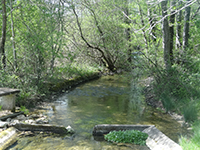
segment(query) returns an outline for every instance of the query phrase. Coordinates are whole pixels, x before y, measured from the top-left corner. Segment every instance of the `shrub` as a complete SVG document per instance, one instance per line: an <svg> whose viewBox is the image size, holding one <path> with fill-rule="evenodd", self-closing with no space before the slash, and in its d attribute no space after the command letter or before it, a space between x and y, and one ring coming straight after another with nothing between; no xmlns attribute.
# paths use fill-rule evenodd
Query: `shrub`
<svg viewBox="0 0 200 150"><path fill-rule="evenodd" d="M148 138L148 134L142 132L137 130L128 130L124 131L112 131L106 135L104 136L105 140L112 142L121 143L132 143L140 145L145 145L146 143L146 139Z"/></svg>
<svg viewBox="0 0 200 150"><path fill-rule="evenodd" d="M189 103L188 104L188 105L183 108L183 112L184 118L186 122L192 122L196 120L197 120L198 116L198 111L195 105L196 104L191 103L193 104Z"/></svg>

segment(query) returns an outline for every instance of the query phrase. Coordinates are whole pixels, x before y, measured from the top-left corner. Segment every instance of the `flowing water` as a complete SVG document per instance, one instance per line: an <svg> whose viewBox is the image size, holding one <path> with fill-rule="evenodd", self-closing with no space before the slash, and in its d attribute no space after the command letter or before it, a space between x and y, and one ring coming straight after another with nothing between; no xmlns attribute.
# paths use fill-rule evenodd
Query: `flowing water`
<svg viewBox="0 0 200 150"><path fill-rule="evenodd" d="M38 111L48 116L51 124L67 126L69 125L77 132L71 137L66 137L52 136L40 134L32 136L20 138L17 143L9 149L16 150L24 149L25 150L82 150L103 150L101 149L110 150L114 150L143 149L145 150L149 148L142 146L131 146L117 145L104 141L99 140L92 136L92 129L97 124L135 124L154 125L165 134L173 140L177 142L179 137L185 130L181 128L180 124L175 121L168 115L154 109L146 106L140 102L145 98L135 90L135 86L130 86L130 82L129 79L119 76L107 76L77 87L73 90L61 95L54 103L49 103L45 110L38 110Z"/></svg>

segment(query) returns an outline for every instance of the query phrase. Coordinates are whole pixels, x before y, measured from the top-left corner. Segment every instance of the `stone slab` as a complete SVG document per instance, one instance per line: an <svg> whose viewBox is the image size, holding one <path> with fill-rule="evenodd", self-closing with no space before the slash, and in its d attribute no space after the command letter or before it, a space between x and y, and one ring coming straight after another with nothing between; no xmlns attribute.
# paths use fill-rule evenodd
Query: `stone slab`
<svg viewBox="0 0 200 150"><path fill-rule="evenodd" d="M15 142L16 142L17 138L16 139L17 135L17 130L15 128L11 127L12 128L9 128L1 132L0 133L0 150L4 150L5 149L11 145Z"/></svg>
<svg viewBox="0 0 200 150"><path fill-rule="evenodd" d="M0 103L1 109L6 110L10 110L14 112L15 111L15 107L16 93L18 93L21 91L18 89L4 88L0 88Z"/></svg>
<svg viewBox="0 0 200 150"><path fill-rule="evenodd" d="M0 96L0 105L2 110L10 110L14 112L15 110L15 105L16 95L14 94L8 94L10 95L6 95Z"/></svg>
<svg viewBox="0 0 200 150"><path fill-rule="evenodd" d="M95 127L93 129L93 135L96 136L103 136L101 135L107 134L111 131L116 130L114 131L125 130L136 130L143 131L143 130L152 126L155 126L153 125L126 125L122 124L124 125L120 124L98 124L100 125L95 125Z"/></svg>
<svg viewBox="0 0 200 150"><path fill-rule="evenodd" d="M150 126L152 127L147 128L144 130L143 131L143 132L148 134L149 135L147 141L146 140L146 145L152 150L182 150L181 146L179 145L169 138L154 126Z"/></svg>
<svg viewBox="0 0 200 150"><path fill-rule="evenodd" d="M0 88L0 96L2 96L6 95L19 93L21 91L19 89L5 88Z"/></svg>

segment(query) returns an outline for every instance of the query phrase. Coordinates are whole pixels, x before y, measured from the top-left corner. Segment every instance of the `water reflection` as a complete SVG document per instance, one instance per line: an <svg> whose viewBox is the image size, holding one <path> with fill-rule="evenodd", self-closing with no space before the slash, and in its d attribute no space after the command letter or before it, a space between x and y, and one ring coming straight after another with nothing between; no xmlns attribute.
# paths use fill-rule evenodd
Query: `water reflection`
<svg viewBox="0 0 200 150"><path fill-rule="evenodd" d="M74 128L76 132L73 138L68 137L64 138L58 137L53 137L49 136L41 138L41 135L36 136L27 138L21 138L16 146L15 145L12 149L58 149L93 149L97 150L104 149L133 149L133 147L117 146L105 141L100 141L94 140L94 137L92 135L92 131L93 127L97 124L153 124L164 133L175 141L178 141L178 136L184 131L177 122L170 118L170 116L161 113L149 107L145 107L144 103L142 102L144 98L136 84L128 85L129 79L117 76L112 77L104 77L98 80L87 83L76 88L72 91L61 96L58 99L55 103L49 105L50 109L42 112L50 117L50 124L62 125L66 126L70 125ZM134 149L145 149L147 148L135 146Z"/></svg>

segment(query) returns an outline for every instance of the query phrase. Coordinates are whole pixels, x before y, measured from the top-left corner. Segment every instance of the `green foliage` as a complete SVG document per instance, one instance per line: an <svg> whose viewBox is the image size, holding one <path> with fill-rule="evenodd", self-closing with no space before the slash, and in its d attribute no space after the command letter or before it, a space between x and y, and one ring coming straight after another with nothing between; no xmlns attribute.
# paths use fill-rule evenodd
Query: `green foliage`
<svg viewBox="0 0 200 150"><path fill-rule="evenodd" d="M25 106L21 106L20 109L20 111L24 112L24 114L28 114L29 112L28 108L27 110Z"/></svg>
<svg viewBox="0 0 200 150"><path fill-rule="evenodd" d="M137 130L127 130L125 131L112 131L103 137L107 140L107 141L119 143L132 143L140 145L145 145L146 143L146 139L148 138L148 134L142 132Z"/></svg>
<svg viewBox="0 0 200 150"><path fill-rule="evenodd" d="M2 109L2 105L0 105L0 112Z"/></svg>
<svg viewBox="0 0 200 150"><path fill-rule="evenodd" d="M184 107L189 105L190 101L195 100L200 96L199 89L200 91L199 86L200 82L197 80L196 73L192 73L184 68L175 64L168 73L164 70L163 70L159 67L156 68L160 71L155 73L154 72L154 77L155 81L153 84L154 94L156 95L156 99L161 101L167 112L168 111L175 111L177 110L183 112L186 117L187 118L188 118L187 113L189 116L189 109L191 109L192 111L192 108L185 109L185 112L184 112L180 110L184 110ZM195 109L190 113L195 114ZM192 115L195 116L191 119L193 120L196 115ZM193 106L193 105L191 107L195 108Z"/></svg>
<svg viewBox="0 0 200 150"><path fill-rule="evenodd" d="M27 105L25 106L29 105L29 102L27 101L29 97L30 98L33 93L24 91L23 89L19 94L16 100L16 105L20 106Z"/></svg>

